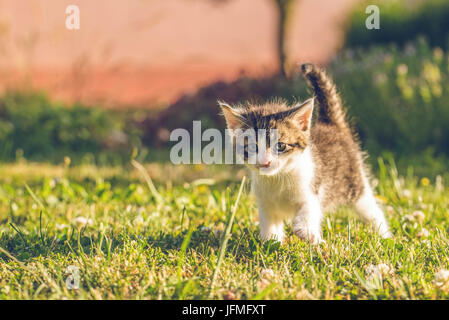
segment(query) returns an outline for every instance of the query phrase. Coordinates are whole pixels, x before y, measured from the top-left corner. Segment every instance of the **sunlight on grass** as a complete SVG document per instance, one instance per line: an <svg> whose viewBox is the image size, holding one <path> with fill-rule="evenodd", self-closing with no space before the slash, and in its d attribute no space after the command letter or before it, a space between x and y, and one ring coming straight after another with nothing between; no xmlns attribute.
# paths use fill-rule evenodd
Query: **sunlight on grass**
<svg viewBox="0 0 449 320"><path fill-rule="evenodd" d="M72 299L204 299L209 296L216 299L429 299L449 297L449 284L448 190L442 177L424 179L411 176L403 177L398 174L393 162L386 164L380 160L376 191L395 235L391 240L381 240L346 207L326 217L323 224L323 236L326 242L315 248L297 239L288 226L286 244L280 245L275 242L261 243L258 234L257 209L247 187L238 190L244 172L224 166L197 168L150 164L144 166L154 182L154 189L151 193L143 176L130 165L125 167L65 166L25 163L1 165L0 173L0 299L31 299L35 298ZM80 288L72 291L66 285L68 266L78 267L80 271ZM234 223L230 223L231 212L235 214ZM238 206L231 207L240 195Z"/></svg>

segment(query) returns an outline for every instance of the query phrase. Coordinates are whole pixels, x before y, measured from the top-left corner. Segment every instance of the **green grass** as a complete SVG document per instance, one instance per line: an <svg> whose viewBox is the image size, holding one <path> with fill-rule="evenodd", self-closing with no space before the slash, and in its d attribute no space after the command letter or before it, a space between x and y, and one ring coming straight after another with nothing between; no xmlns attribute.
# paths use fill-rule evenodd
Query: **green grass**
<svg viewBox="0 0 449 320"><path fill-rule="evenodd" d="M379 239L346 208L326 217L323 224L324 244L314 247L297 239L287 226L287 242L283 245L272 243L261 244L258 234L257 211L254 200L249 194L249 186L245 182L238 202L239 190L244 172L238 168L194 166L145 165L153 181L148 180L130 164L124 167L62 166L21 162L0 166L0 299L220 299L225 298L248 299L432 299L449 297L449 281L434 282L439 269L449 269L448 230L449 203L448 190L441 177L417 179L411 174L400 178L394 166L380 163L376 189L395 236L389 240ZM66 285L68 266L79 267L80 289L69 289ZM391 269L371 275L370 270L382 263ZM415 211L423 211L424 218L414 215ZM156 191L148 187L154 182Z"/></svg>

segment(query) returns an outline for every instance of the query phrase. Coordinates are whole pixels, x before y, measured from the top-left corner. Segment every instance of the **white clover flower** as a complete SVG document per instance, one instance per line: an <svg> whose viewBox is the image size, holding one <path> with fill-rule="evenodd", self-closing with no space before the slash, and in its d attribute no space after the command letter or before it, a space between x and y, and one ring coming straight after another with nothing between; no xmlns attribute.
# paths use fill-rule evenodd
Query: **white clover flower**
<svg viewBox="0 0 449 320"><path fill-rule="evenodd" d="M425 238L429 237L430 233L427 229L424 228L423 227L417 235L417 237L421 238Z"/></svg>
<svg viewBox="0 0 449 320"><path fill-rule="evenodd" d="M262 269L260 273L260 278L258 282L257 281L257 286L263 289L265 288L272 283L274 276L274 271L271 269Z"/></svg>
<svg viewBox="0 0 449 320"><path fill-rule="evenodd" d="M138 226L139 226L143 225L145 221L143 217L140 215L138 215L133 221L133 225Z"/></svg>
<svg viewBox="0 0 449 320"><path fill-rule="evenodd" d="M408 70L408 69L407 65L403 64L400 64L399 66L398 64L397 71L399 75L403 75L407 74Z"/></svg>
<svg viewBox="0 0 449 320"><path fill-rule="evenodd" d="M56 187L56 178L55 180L54 178L50 180L49 185L52 189Z"/></svg>
<svg viewBox="0 0 449 320"><path fill-rule="evenodd" d="M394 269L389 266L389 265L382 263L377 266L380 273L384 276L386 276L394 273Z"/></svg>
<svg viewBox="0 0 449 320"><path fill-rule="evenodd" d="M263 279L270 280L274 278L274 272L273 270L268 268L269 269L262 269L260 273L260 277Z"/></svg>
<svg viewBox="0 0 449 320"><path fill-rule="evenodd" d="M436 287L444 291L449 291L449 270L444 269L440 269L435 275L435 278L434 283Z"/></svg>
<svg viewBox="0 0 449 320"><path fill-rule="evenodd" d="M176 199L176 203L180 206L182 207L183 206L187 206L190 202L190 198L185 196L181 196L183 197L179 197Z"/></svg>
<svg viewBox="0 0 449 320"><path fill-rule="evenodd" d="M56 229L61 230L68 228L69 227L65 224L57 224L55 225Z"/></svg>
<svg viewBox="0 0 449 320"><path fill-rule="evenodd" d="M428 248L426 249L431 249L432 245L432 243L428 240L427 239L419 241Z"/></svg>
<svg viewBox="0 0 449 320"><path fill-rule="evenodd" d="M257 286L261 288L262 289L266 288L269 284L270 286L270 281L266 279L261 279L257 282Z"/></svg>
<svg viewBox="0 0 449 320"><path fill-rule="evenodd" d="M19 209L18 205L14 202L12 202L11 205L11 210L15 212Z"/></svg>
<svg viewBox="0 0 449 320"><path fill-rule="evenodd" d="M394 269L388 265L383 263L376 265L372 265L372 264L367 267L365 271L367 275L366 282L366 286L370 289L380 289L382 285L382 280L388 276L394 274Z"/></svg>
<svg viewBox="0 0 449 320"><path fill-rule="evenodd" d="M403 197L407 198L411 198L412 196L412 192L410 190L406 189L405 188L402 192Z"/></svg>
<svg viewBox="0 0 449 320"><path fill-rule="evenodd" d="M203 233L209 233L213 230L209 227L203 226L200 228L200 232Z"/></svg>
<svg viewBox="0 0 449 320"><path fill-rule="evenodd" d="M80 216L72 220L72 223L76 225L78 227L91 226L93 225L93 221L92 219Z"/></svg>
<svg viewBox="0 0 449 320"><path fill-rule="evenodd" d="M367 267L365 271L366 273L369 277L385 277L394 273L394 269L388 265L384 263L383 263L376 265L372 265L372 264Z"/></svg>
<svg viewBox="0 0 449 320"><path fill-rule="evenodd" d="M418 211L414 211L413 214L412 214L415 219L420 223L422 223L424 221L425 217L425 215L423 211L417 210Z"/></svg>

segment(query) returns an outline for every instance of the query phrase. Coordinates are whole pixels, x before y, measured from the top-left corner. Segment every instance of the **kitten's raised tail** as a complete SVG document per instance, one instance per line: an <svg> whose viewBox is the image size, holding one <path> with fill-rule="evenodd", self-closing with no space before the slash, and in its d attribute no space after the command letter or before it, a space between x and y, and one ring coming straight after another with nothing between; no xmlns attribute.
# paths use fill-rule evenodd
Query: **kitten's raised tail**
<svg viewBox="0 0 449 320"><path fill-rule="evenodd" d="M345 113L342 107L341 99L337 92L335 84L333 82L321 68L309 63L302 64L301 69L302 73L314 89L314 93L319 103L318 121L329 124L333 124L340 128L349 128L345 119Z"/></svg>

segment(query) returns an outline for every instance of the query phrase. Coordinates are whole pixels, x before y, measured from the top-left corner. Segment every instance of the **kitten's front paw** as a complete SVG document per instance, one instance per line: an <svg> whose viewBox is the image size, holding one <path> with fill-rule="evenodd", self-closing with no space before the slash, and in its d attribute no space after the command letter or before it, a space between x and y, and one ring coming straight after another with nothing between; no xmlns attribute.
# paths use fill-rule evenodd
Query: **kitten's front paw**
<svg viewBox="0 0 449 320"><path fill-rule="evenodd" d="M388 225L388 224L385 219L381 218L383 219L378 219L371 222L371 227L373 231L378 233L382 239L389 239L393 237L393 234L392 234Z"/></svg>
<svg viewBox="0 0 449 320"><path fill-rule="evenodd" d="M383 239L389 239L393 237L393 235L390 230L389 227L384 224L377 226L375 229Z"/></svg>
<svg viewBox="0 0 449 320"><path fill-rule="evenodd" d="M262 242L267 242L269 241L280 242L278 243L283 244L284 243L283 234L274 234L269 236L263 235L261 233L261 238Z"/></svg>
<svg viewBox="0 0 449 320"><path fill-rule="evenodd" d="M301 239L305 241L309 241L311 243L315 245L324 242L319 231L315 230L315 231L305 228L297 227L294 230L295 235L299 237Z"/></svg>

